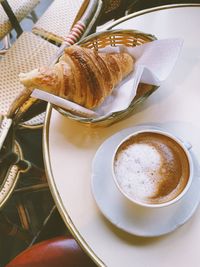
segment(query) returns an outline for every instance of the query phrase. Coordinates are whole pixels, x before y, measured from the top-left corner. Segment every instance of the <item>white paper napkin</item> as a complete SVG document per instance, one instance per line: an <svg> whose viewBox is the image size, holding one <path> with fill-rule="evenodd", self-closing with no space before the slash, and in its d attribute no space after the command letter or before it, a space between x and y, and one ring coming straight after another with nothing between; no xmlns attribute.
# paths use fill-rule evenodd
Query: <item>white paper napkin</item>
<svg viewBox="0 0 200 267"><path fill-rule="evenodd" d="M111 95L107 97L100 107L92 111L85 108L79 105L69 101L45 92L37 89L33 90L32 97L38 98L49 102L84 117L92 117L105 116L117 111L125 110L130 104L135 96L137 92L138 85L140 82L153 85L160 86L163 81L167 78L173 69L180 53L183 43L183 39L164 39L162 40L157 40L139 46L133 47L129 47L122 46L116 47L112 47L101 49L100 52L120 52L122 51L127 52L135 58L135 67L134 71L119 84L113 91Z"/></svg>

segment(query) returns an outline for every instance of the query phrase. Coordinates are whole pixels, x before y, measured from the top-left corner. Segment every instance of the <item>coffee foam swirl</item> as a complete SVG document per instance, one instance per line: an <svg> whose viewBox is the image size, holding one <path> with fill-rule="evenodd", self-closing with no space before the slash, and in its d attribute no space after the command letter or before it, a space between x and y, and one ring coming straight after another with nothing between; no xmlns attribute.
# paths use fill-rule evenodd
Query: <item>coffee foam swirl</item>
<svg viewBox="0 0 200 267"><path fill-rule="evenodd" d="M114 165L114 170L116 178L121 188L129 197L138 201L153 203L163 203L176 197L183 190L187 183L189 175L189 165L187 157L183 149L175 141L168 137L155 133L142 133L130 138L121 145L116 155Z"/></svg>

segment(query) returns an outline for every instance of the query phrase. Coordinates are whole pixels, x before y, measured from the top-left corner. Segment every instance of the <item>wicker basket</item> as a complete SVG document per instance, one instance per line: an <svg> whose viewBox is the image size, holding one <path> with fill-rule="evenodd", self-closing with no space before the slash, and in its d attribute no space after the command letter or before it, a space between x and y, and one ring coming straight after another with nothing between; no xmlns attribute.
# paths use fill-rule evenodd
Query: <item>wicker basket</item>
<svg viewBox="0 0 200 267"><path fill-rule="evenodd" d="M102 32L93 34L85 38L78 43L80 46L96 50L110 46L114 46L123 45L130 47L138 46L139 45L156 40L156 37L152 35L133 30L109 30L111 31ZM58 107L54 107L58 111L69 118L91 126L107 126L112 124L118 121L131 115L134 111L136 105L142 102L151 94L158 88L155 86L144 84L139 84L138 92L137 94L127 109L121 111L115 112L108 116L104 116L96 118L86 118L70 113L70 112Z"/></svg>

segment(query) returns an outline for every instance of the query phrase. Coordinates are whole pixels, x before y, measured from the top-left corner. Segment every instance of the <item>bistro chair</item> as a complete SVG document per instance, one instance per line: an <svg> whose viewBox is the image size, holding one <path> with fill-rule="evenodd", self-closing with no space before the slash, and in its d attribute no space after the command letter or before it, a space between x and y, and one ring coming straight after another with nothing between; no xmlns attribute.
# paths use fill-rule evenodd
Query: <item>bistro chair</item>
<svg viewBox="0 0 200 267"><path fill-rule="evenodd" d="M112 19L116 19L125 15L125 12L128 6L127 3L129 1L125 0L104 0L103 15L102 15L99 23L101 24L108 21Z"/></svg>
<svg viewBox="0 0 200 267"><path fill-rule="evenodd" d="M59 53L63 51L57 46L38 36L31 32L23 32L0 61L0 73L1 77L0 90L0 97L1 101L0 110L0 195L0 206L1 212L9 203L13 198L17 201L13 201L14 205L17 205L15 210L19 213L22 229L26 230L25 233L32 233L31 236L19 232L18 237L27 238L27 243L33 238L32 234L36 232L31 230L31 228L38 228L34 225L33 220L30 220L30 214L27 214L27 209L33 210L27 207L28 202L31 206L34 198L38 202L41 198L36 196L41 193L41 197L50 198L50 193L46 179L43 175L44 168L40 169L32 163L24 152L22 139L16 140L22 130L28 130L30 135L33 131L39 129L41 134L41 129L43 124L44 114L42 114L22 124L15 117L9 117L9 109L17 95L23 90L23 86L19 83L18 74L21 72L26 72L30 70L41 66L50 64L53 58L57 57ZM80 36L74 35L73 30L75 26L72 20L70 26L66 25L69 29L67 36L71 37L60 47L63 48L72 44L72 39L77 41L93 19L93 15L96 11L97 5L100 1L94 0L90 0L84 14L79 21L81 26ZM31 147L29 139L29 155L34 153L35 145ZM11 230L7 229L7 232L12 236L17 227L10 227ZM45 200L41 203L52 206L51 200ZM24 103L25 104L19 107L20 111L28 104ZM44 216L45 213L38 215L36 211L35 217ZM36 152L42 155L42 150ZM42 103L45 111L45 103ZM42 141L37 139L35 143ZM41 205L35 205L41 209ZM25 115L26 119L30 116ZM73 1L75 3L79 1ZM6 221L4 219L2 223Z"/></svg>
<svg viewBox="0 0 200 267"><path fill-rule="evenodd" d="M0 97L1 101L0 110L0 114L5 115L8 111L11 104L19 93L23 90L23 86L24 85L20 84L18 76L20 72L26 72L33 69L44 65L49 63L50 58L54 55L58 47L42 39L30 32L24 32L15 42L5 55L0 62L0 75L1 79L0 86Z"/></svg>
<svg viewBox="0 0 200 267"><path fill-rule="evenodd" d="M34 238L34 234L38 231L38 227L44 218L42 216L47 213L53 204L51 200L50 193L46 179L43 175L44 169L40 169L32 163L24 152L22 139L16 140L22 130L28 130L32 136L33 129L39 129L41 134L41 127L43 123L44 113L22 124L15 117L9 117L9 109L17 95L24 89L19 82L18 75L21 72L26 72L34 68L49 64L55 56L58 56L58 51L63 52L59 49L72 44L72 38L75 42L84 32L93 19L93 14L96 12L97 4L102 1L90 0L82 17L79 22L81 26L80 36L75 36L72 31L76 25L72 20L67 36L71 38L66 39L60 48L44 39L30 32L23 32L4 56L0 62L0 73L1 77L0 90L0 97L1 101L0 110L0 166L1 171L0 184L0 205L1 211L5 211L4 207L8 207L9 203L14 203L17 212L20 218L20 228L12 227L12 222L7 230L8 234L12 236L18 231L18 238L26 239L30 246L30 241ZM34 153L35 145L31 147L29 139L29 155ZM32 208L31 206L39 207L40 210L42 206L46 212L41 212ZM42 201L39 205L33 205L34 200L35 202ZM24 103L19 109L21 110L28 103ZM6 219L2 219L2 224L6 223ZM36 152L42 155L42 150ZM42 141L37 139L35 143ZM6 127L8 131L3 131ZM79 1L72 1L74 3ZM19 231L21 227L22 231Z"/></svg>
<svg viewBox="0 0 200 267"><path fill-rule="evenodd" d="M41 140L39 139L40 135L39 129L34 125L40 125L44 118L44 115L39 115L22 127L17 126L18 130L14 130L14 125L10 128L6 139L3 143L0 152L0 210L2 211L9 206L10 199L15 199L12 202L19 217L20 228L10 225L10 230L8 229L8 236L15 235L16 238L26 238L29 243L41 224L44 217L38 216L34 213L33 204L35 200L43 198L48 198L43 202L47 205L43 208L46 210L49 203L50 196L48 185L45 176L41 158L42 154L40 147ZM48 42L29 32L24 32L15 42L0 61L0 74L1 78L0 87L0 97L1 101L0 110L0 125L12 102L21 90L23 90L23 86L19 82L18 75L20 71L26 71L48 63L49 58L54 55L58 47ZM42 216L47 215L47 211L42 213ZM37 161L35 156L38 152ZM25 137L29 135L29 140Z"/></svg>
<svg viewBox="0 0 200 267"><path fill-rule="evenodd" d="M19 266L28 267L95 267L96 265L82 250L75 240L69 236L61 236L46 240L36 244L30 248L25 250L4 267L21 267Z"/></svg>
<svg viewBox="0 0 200 267"><path fill-rule="evenodd" d="M18 36L22 33L22 29L20 25L20 23L24 18L29 16L35 24L37 18L36 14L34 10L37 5L39 4L40 0L19 0L21 1L15 0L0 0L0 40L4 39L3 40L3 45L4 49L1 50L7 50L10 46L9 34L14 28L16 31ZM3 51L1 51L2 55Z"/></svg>
<svg viewBox="0 0 200 267"><path fill-rule="evenodd" d="M82 16L88 5L92 1L86 0L79 0L75 1L71 0L54 0L54 1L33 27L32 32L42 37L43 38L58 44L58 45L62 43L65 39L69 32L74 21L78 21ZM96 10L93 15L93 17L87 28L82 36L83 37L88 34L96 22L101 10L102 2L98 0L98 6Z"/></svg>
<svg viewBox="0 0 200 267"><path fill-rule="evenodd" d="M10 108L15 99L23 89L23 85L20 84L18 76L20 72L26 72L38 67L50 64L52 60L57 60L58 54L57 52L62 53L65 47L70 45L78 39L93 19L93 15L97 8L99 1L95 0L90 0L85 12L79 21L73 26L73 21L71 21L70 30L72 27L72 32L69 30L67 37L71 37L59 48L57 46L30 32L25 32L19 37L0 62L0 74L1 78L0 89L0 97L1 101L0 110L1 117L0 118L0 166L5 166L4 162L9 162L11 155L16 154L14 150L15 147L14 142L16 131L20 127L32 129L40 127L41 128L43 124L46 105L44 102L30 97L24 104L17 108L20 109L10 115ZM4 205L15 186L20 171L16 165L11 163L12 168L14 168L14 173L10 171L11 169L7 168L6 176L2 180L0 186L0 207ZM79 36L77 36L77 31L73 32L74 27L78 27ZM26 123L20 122L19 117L24 119ZM78 5L79 0L72 2ZM79 29L78 25L81 25L81 31ZM12 148L9 144L13 144ZM33 114L38 116L32 116ZM9 148L7 152L7 147ZM33 111L34 108L35 114Z"/></svg>

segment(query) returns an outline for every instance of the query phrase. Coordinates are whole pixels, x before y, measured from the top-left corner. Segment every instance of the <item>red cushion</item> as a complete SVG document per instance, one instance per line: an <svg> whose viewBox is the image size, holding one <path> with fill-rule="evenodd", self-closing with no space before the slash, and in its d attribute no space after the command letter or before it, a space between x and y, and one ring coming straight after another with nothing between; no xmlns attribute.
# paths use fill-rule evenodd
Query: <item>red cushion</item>
<svg viewBox="0 0 200 267"><path fill-rule="evenodd" d="M82 251L80 247L74 239L70 237L66 237L62 236L41 242L32 246L24 251L11 261L6 267L94 267L96 266L86 254Z"/></svg>

